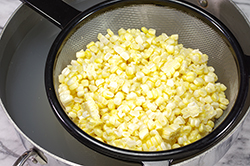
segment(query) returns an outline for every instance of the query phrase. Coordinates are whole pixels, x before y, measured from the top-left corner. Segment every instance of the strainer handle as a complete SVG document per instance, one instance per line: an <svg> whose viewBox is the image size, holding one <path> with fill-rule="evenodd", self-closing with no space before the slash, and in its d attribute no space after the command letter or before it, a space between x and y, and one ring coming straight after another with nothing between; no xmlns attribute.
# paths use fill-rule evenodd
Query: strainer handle
<svg viewBox="0 0 250 166"><path fill-rule="evenodd" d="M61 0L19 0L26 4L44 17L46 18L57 26L62 29L65 28L68 23L72 20L79 14L81 13L81 12L67 4Z"/></svg>

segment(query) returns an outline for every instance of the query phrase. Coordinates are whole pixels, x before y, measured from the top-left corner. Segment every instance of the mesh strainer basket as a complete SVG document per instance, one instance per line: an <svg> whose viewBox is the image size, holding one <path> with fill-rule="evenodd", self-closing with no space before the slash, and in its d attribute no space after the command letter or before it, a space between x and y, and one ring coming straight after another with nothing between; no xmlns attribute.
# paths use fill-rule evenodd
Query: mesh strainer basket
<svg viewBox="0 0 250 166"><path fill-rule="evenodd" d="M244 66L243 54L239 45L228 29L218 20L203 10L194 6L187 2L172 0L167 1L161 0L126 0L124 1L108 1L93 7L77 16L74 21L68 24L60 34L53 45L47 60L45 75L45 81L48 98L56 115L65 128L76 138L85 145L103 154L122 160L135 162L165 160L172 160L176 161L191 157L207 149L227 135L233 128L237 121L238 116L240 116L247 92L248 84L247 72ZM217 120L213 132L198 141L183 147L171 150L156 152L141 152L122 149L105 144L91 137L75 125L66 114L62 106L58 100L58 93L57 88L59 84L58 80L58 76L65 67L69 64L72 59L75 59L75 53L84 48L91 41L96 41L98 33L106 34L106 31L109 27L113 32L117 32L121 28L127 29L132 28L140 29L142 27L152 28L156 29L158 36L162 33L173 34L179 34L179 43L183 43L184 47L198 49L209 56L209 60L208 65L213 66L220 82L227 86L226 95L230 102L222 117Z"/></svg>

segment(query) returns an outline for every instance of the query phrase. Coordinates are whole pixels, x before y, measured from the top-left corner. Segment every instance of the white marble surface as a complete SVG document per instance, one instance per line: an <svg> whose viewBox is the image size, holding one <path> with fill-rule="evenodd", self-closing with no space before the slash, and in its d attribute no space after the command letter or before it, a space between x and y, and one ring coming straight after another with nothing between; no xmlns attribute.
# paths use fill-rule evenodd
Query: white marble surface
<svg viewBox="0 0 250 166"><path fill-rule="evenodd" d="M7 118L7 117L0 107L0 166L9 166L13 164L20 154L22 154L25 150L13 127ZM226 154L215 166L250 166L250 134L249 136L250 130L250 116L249 114L244 124L243 130L240 134L238 138L230 149ZM14 11L21 3L20 1L16 0L0 0L0 33L4 26L11 15ZM248 19L250 19L250 0L233 0L240 8L245 14ZM35 164L24 164L26 166L37 165Z"/></svg>

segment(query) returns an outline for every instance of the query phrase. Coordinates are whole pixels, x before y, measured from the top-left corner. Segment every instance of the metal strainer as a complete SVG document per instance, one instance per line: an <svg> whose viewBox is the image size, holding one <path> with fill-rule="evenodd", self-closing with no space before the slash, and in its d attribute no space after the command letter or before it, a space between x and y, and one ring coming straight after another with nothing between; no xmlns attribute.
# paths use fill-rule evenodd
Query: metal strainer
<svg viewBox="0 0 250 166"><path fill-rule="evenodd" d="M54 70L54 76L55 90L58 86L58 76L65 67L69 64L72 59L75 59L75 53L82 49L86 49L86 45L91 41L96 41L97 39L98 33L106 34L106 31L109 27L113 32L117 32L121 28L127 29L130 28L137 28L139 29L144 26L149 28L153 28L157 30L158 35L165 33L169 35L174 34L179 34L180 38L178 43L182 43L186 48L200 49L201 52L209 55L209 65L214 67L219 78L219 81L223 83L228 87L227 96L230 101L230 104L227 110L231 110L237 97L239 87L238 83L239 75L236 62L234 58L235 54L224 35L216 29L217 27L203 18L199 18L200 13L196 13L191 9L188 8L180 10L178 6L174 3L169 3L168 6L162 6L154 4L148 4L144 3L140 4L133 4L134 2L131 4L123 4L115 8L107 9L109 10L103 9L100 13L89 16L94 18L89 18L79 23L75 29L74 33L67 36L67 40L63 44L60 49ZM229 111L227 111L221 119L216 124L220 123L227 115ZM193 6L186 6L191 8Z"/></svg>
<svg viewBox="0 0 250 166"><path fill-rule="evenodd" d="M65 26L55 41L50 51L47 61L45 71L45 79L46 89L49 101L55 113L62 124L74 137L87 146L103 154L122 160L134 162L170 160L177 161L192 157L204 151L223 138L231 131L236 124L238 119L241 115L247 93L248 85L248 72L244 64L244 56L238 43L230 31L217 19L205 11L187 2L175 0L126 0L122 1L116 0L105 2L93 7L86 11L81 13ZM179 34L179 43L183 43L184 47L198 49L209 56L209 60L208 65L213 66L220 81L228 87L226 95L230 102L222 117L215 122L215 128L212 133L198 141L186 146L176 149L166 151L154 152L141 152L122 149L105 144L91 137L75 125L69 118L64 111L58 99L58 94L57 90L58 84L58 76L65 67L69 64L72 59L75 59L75 53L84 48L91 41L96 41L98 33L106 34L106 31L109 27L113 32L117 32L121 28L127 29L130 28L136 28L140 29L141 27L154 28L158 34L165 33L169 35L174 34Z"/></svg>

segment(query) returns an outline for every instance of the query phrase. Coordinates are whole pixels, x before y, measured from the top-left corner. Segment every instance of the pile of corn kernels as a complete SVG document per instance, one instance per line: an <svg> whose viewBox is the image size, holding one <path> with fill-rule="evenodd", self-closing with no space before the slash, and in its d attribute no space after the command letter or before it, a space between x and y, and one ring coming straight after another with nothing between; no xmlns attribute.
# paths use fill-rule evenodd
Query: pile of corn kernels
<svg viewBox="0 0 250 166"><path fill-rule="evenodd" d="M187 145L203 137L212 131L214 124L214 120L221 116L229 103L225 95L226 86L220 83L216 83L218 78L213 67L207 66L208 56L201 53L198 49L184 48L183 45L178 43L178 35L176 34L169 36L164 33L156 37L156 30L143 27L140 29L120 29L117 36L109 28L106 35L98 34L98 41L89 43L85 49L76 53L77 60L72 60L70 64L63 70L59 76L59 80L60 84L58 88L60 100L63 105L68 116L84 131L98 140L117 147L133 150L144 151L156 151L172 149Z"/></svg>

